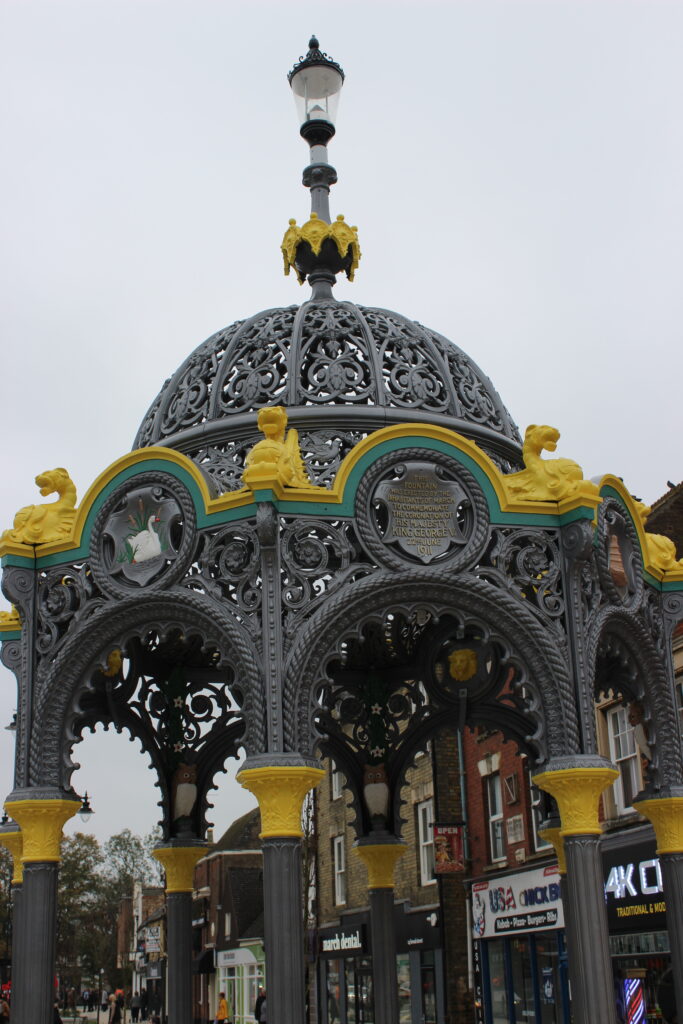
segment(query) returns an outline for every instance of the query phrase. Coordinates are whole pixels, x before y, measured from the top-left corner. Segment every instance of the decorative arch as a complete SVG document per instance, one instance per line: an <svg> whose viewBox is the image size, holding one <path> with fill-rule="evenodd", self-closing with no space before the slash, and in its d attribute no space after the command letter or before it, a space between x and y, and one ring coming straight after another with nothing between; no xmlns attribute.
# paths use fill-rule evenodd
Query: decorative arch
<svg viewBox="0 0 683 1024"><path fill-rule="evenodd" d="M623 675L620 681L627 695L643 704L646 722L650 725L649 743L653 753L653 759L649 775L648 788L657 791L670 786L680 786L683 782L683 761L674 696L666 663L658 650L651 630L639 615L627 609L607 608L596 617L587 645L589 678L586 685L595 692L600 682L598 675L599 660L610 640L616 644L615 655L622 660Z"/></svg>
<svg viewBox="0 0 683 1024"><path fill-rule="evenodd" d="M566 658L558 643L549 644L547 632L534 616L509 595L468 574L454 575L448 572L413 571L399 574L384 572L351 583L334 594L308 622L289 656L285 678L285 739L290 750L309 753L316 741L313 723L316 690L332 660L339 657L343 640L354 635L360 637L364 624L374 616L391 610L410 615L417 608L426 610L437 620L450 613L468 622L484 622L489 632L525 668L527 685L537 694L536 722L538 735L545 724L549 756L556 757L576 753L581 749L575 701Z"/></svg>
<svg viewBox="0 0 683 1024"><path fill-rule="evenodd" d="M68 791L70 776L75 767L70 758L71 748L80 738L81 729L93 723L93 714L88 715L88 694L94 690L93 677L101 679L107 674L107 655L114 649L138 642L147 632L157 631L160 636L198 637L200 649L215 648L217 655L216 668L230 667L234 676L230 691L238 700L241 714L230 723L228 736L211 738L202 753L202 781L205 790L211 788L213 776L222 769L226 756L226 745L243 746L250 752L262 750L265 740L265 716L260 680L261 672L248 637L242 627L203 596L175 586L164 593L149 595L145 601L133 597L105 607L83 623L63 646L41 685L34 709L31 739L30 784L36 787L54 786ZM160 764L155 763L164 800L168 801L168 789ZM133 732L131 718L124 713L115 726ZM106 720L95 715L95 721Z"/></svg>

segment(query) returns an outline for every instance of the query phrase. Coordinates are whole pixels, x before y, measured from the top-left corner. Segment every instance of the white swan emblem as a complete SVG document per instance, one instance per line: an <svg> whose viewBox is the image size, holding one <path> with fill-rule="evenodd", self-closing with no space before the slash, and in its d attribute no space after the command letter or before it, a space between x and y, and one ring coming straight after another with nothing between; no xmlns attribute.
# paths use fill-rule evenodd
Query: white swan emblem
<svg viewBox="0 0 683 1024"><path fill-rule="evenodd" d="M132 561L135 563L140 563L156 557L161 554L162 550L159 534L153 528L153 524L161 522L159 516L151 515L148 520L147 529L143 530L138 533L127 538L127 540L132 552Z"/></svg>

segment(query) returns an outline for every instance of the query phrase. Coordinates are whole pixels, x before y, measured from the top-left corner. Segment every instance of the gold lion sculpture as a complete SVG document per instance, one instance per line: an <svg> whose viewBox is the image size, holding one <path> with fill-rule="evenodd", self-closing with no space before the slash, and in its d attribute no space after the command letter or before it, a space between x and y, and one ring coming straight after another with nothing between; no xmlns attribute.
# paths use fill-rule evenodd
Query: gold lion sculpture
<svg viewBox="0 0 683 1024"><path fill-rule="evenodd" d="M27 506L19 510L15 516L13 528L4 530L1 540L34 545L63 540L70 535L75 518L77 495L76 488L67 471L63 468L56 468L40 474L34 479L43 497L57 492L59 498L53 502Z"/></svg>
<svg viewBox="0 0 683 1024"><path fill-rule="evenodd" d="M677 552L675 544L670 538L663 535L647 532L646 523L651 511L650 507L641 502L636 502L636 509L645 533L648 559L653 566L663 571L679 570L683 569L683 559L677 559Z"/></svg>
<svg viewBox="0 0 683 1024"><path fill-rule="evenodd" d="M282 406L263 407L258 414L258 427L265 436L264 440L257 442L247 455L242 478L245 484L253 486L268 479L275 480L286 486L312 486L300 452L297 431L291 428L285 435L287 421L287 412Z"/></svg>
<svg viewBox="0 0 683 1024"><path fill-rule="evenodd" d="M571 496L582 482L589 486L596 487L584 481L583 472L580 466L572 460L566 458L544 459L540 456L543 450L555 451L561 433L553 426L532 424L526 429L523 447L524 470L508 475L504 478L509 496L514 499L523 500L557 501Z"/></svg>

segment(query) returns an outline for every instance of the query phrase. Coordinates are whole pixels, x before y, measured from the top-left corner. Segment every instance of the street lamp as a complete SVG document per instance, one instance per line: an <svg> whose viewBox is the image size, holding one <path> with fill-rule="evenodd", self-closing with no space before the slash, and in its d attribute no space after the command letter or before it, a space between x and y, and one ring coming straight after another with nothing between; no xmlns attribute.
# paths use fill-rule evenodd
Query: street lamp
<svg viewBox="0 0 683 1024"><path fill-rule="evenodd" d="M338 102L344 80L344 73L340 65L321 51L316 36L311 36L308 53L300 58L288 74L288 78L295 100L300 126L300 133L310 146L310 164L304 171L302 183L311 190L311 210L323 221L330 224L329 199L330 186L337 181L336 170L328 164L327 144L335 133L335 121Z"/></svg>
<svg viewBox="0 0 683 1024"><path fill-rule="evenodd" d="M288 74L297 109L301 135L308 142L310 149L310 163L303 171L303 183L311 192L311 212L309 221L299 227L293 217L281 245L287 275L293 267L301 285L307 279L312 287L312 300L333 299L332 290L337 274L342 271L352 280L360 258L357 229L346 224L343 215L338 215L335 222L331 223L329 198L330 188L337 180L336 170L328 163L327 144L334 135L337 106L344 80L344 72L338 63L321 51L316 36L311 36L307 55L301 57Z"/></svg>
<svg viewBox="0 0 683 1024"><path fill-rule="evenodd" d="M77 813L81 820L86 823L90 817L94 814L94 812L89 802L88 794L86 790L81 805Z"/></svg>

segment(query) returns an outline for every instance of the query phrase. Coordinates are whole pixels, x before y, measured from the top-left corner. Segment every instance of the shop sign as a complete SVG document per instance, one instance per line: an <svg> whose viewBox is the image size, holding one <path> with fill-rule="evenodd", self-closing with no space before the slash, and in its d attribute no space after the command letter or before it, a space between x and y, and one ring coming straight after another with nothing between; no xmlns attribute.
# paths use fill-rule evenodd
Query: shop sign
<svg viewBox="0 0 683 1024"><path fill-rule="evenodd" d="M484 990L482 964L481 959L482 957L481 942L473 942L473 951L474 1011L474 1018L475 1024L485 1024L484 1007Z"/></svg>
<svg viewBox="0 0 683 1024"><path fill-rule="evenodd" d="M333 956L353 955L365 951L364 929L361 925L352 929L338 929L332 933L320 936L320 955Z"/></svg>
<svg viewBox="0 0 683 1024"><path fill-rule="evenodd" d="M239 964L255 964L257 961L251 949L247 948L239 948L235 949L216 951L216 965L218 968L232 966Z"/></svg>
<svg viewBox="0 0 683 1024"><path fill-rule="evenodd" d="M440 875L460 872L464 871L465 866L464 849L464 827L462 823L448 824L434 824L433 828L435 859L435 874Z"/></svg>
<svg viewBox="0 0 683 1024"><path fill-rule="evenodd" d="M472 891L473 936L478 939L514 933L562 928L564 923L560 889L560 875L556 864L546 867L474 883Z"/></svg>
<svg viewBox="0 0 683 1024"><path fill-rule="evenodd" d="M160 979L162 975L161 972L161 963L160 962L156 963L147 963L146 977L149 979Z"/></svg>
<svg viewBox="0 0 683 1024"><path fill-rule="evenodd" d="M161 951L161 926L149 926L145 928L145 949L147 953Z"/></svg>
<svg viewBox="0 0 683 1024"><path fill-rule="evenodd" d="M648 841L634 845L608 850L603 853L604 886L609 928L610 932L629 932L665 930L667 926L665 917L666 907L663 895L663 885L660 861L655 855L655 841Z"/></svg>

